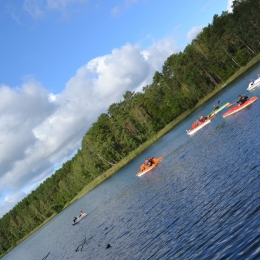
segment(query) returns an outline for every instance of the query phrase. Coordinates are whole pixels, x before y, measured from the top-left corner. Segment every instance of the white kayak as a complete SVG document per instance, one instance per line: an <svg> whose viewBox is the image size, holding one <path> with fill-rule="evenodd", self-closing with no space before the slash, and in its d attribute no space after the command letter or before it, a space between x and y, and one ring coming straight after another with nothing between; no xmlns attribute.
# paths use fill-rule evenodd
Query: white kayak
<svg viewBox="0 0 260 260"><path fill-rule="evenodd" d="M247 89L248 91L252 90L256 87L260 86L260 78L257 79L253 81L255 82L250 82Z"/></svg>
<svg viewBox="0 0 260 260"><path fill-rule="evenodd" d="M72 225L74 225L78 224L81 220L87 216L87 213L82 214L81 216L77 216L77 218Z"/></svg>

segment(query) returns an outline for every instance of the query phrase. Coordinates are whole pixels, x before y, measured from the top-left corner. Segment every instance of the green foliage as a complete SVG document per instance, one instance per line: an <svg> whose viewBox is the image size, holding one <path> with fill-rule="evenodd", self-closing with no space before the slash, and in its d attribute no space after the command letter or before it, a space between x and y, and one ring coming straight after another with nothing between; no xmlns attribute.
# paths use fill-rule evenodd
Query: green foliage
<svg viewBox="0 0 260 260"><path fill-rule="evenodd" d="M238 52L234 55L236 56L234 56L237 61L243 66L246 65L249 58L250 53L248 51L245 47L244 49L238 50Z"/></svg>
<svg viewBox="0 0 260 260"><path fill-rule="evenodd" d="M212 24L207 25L191 44L187 45L184 51L170 56L165 62L161 72L155 72L152 84L143 87L143 93L138 93L127 91L124 96L124 100L110 106L107 113L102 113L83 138L81 148L71 160L63 164L62 168L58 170L34 191L20 202L9 212L0 219L0 255L16 245L18 241L37 227L53 214L61 211L64 207L84 186L92 181L101 174L117 163L163 128L182 113L194 107L198 101L214 90L217 85L222 84L241 67L245 65L260 52L260 30L259 1L253 0L241 1L235 0L233 4L234 8L233 13L223 12L221 16L214 15Z"/></svg>

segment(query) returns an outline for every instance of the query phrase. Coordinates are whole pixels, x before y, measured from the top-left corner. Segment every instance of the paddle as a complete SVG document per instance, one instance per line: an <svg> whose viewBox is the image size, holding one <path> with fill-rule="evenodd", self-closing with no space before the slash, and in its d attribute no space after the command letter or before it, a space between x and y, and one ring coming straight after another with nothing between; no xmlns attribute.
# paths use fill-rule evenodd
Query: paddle
<svg viewBox="0 0 260 260"><path fill-rule="evenodd" d="M228 103L226 106L229 107L235 104Z"/></svg>
<svg viewBox="0 0 260 260"><path fill-rule="evenodd" d="M235 105L237 105L237 103L232 103L234 104L231 103L229 103L225 106L229 107Z"/></svg>

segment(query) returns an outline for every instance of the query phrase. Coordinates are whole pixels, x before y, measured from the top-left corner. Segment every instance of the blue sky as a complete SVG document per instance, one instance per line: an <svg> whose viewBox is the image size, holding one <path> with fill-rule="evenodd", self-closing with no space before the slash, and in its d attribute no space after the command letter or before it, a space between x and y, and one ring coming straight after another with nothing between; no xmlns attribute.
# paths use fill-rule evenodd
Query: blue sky
<svg viewBox="0 0 260 260"><path fill-rule="evenodd" d="M141 91L144 86L151 83L155 70L160 71L165 60L172 54L183 50L200 31L211 22L214 14L220 15L224 11L231 11L231 0L159 0L19 0L1 0L0 5L0 55L1 59L0 76L0 217L7 212L20 200L71 157L80 146L82 138L92 124L102 112L106 112L110 104L120 101L125 91Z"/></svg>

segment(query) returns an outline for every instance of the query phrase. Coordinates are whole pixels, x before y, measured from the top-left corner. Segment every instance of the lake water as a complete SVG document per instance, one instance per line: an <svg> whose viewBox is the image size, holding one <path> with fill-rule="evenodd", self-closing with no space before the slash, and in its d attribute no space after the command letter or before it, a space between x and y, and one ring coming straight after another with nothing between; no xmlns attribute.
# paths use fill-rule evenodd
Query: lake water
<svg viewBox="0 0 260 260"><path fill-rule="evenodd" d="M238 94L252 96L260 94L260 87L249 93L246 89L250 78L255 78L260 70L260 66L253 69L196 111L174 129L164 136L143 153L116 174L71 205L4 257L1 259L8 260L68 259L72 260L83 259L97 260L150 259L260 259L260 132L260 99L247 108L225 119L221 115L229 109L222 110L211 123L192 136L185 134L192 122L202 114L206 115L212 110L213 104L220 100L220 104L236 102ZM135 176L145 158L152 156L157 157L162 155L164 159L153 171L139 178ZM75 226L71 225L73 218L82 209L89 215ZM106 248L109 243L111 248Z"/></svg>

